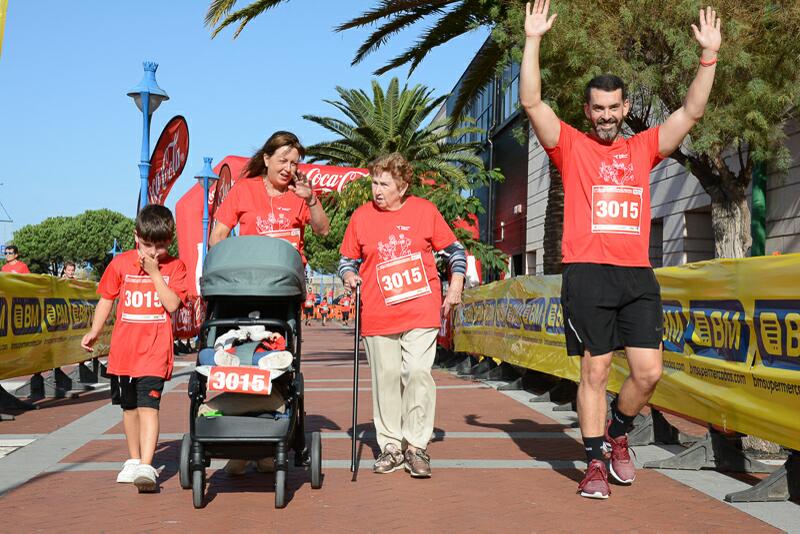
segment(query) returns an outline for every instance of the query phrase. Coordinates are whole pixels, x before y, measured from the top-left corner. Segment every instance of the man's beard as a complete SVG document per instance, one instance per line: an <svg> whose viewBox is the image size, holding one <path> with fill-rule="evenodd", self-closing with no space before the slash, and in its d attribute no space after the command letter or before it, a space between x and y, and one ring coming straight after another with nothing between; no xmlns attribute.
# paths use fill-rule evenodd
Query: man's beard
<svg viewBox="0 0 800 534"><path fill-rule="evenodd" d="M622 120L618 121L614 119L606 121L598 121L593 124L593 129L597 138L604 142L612 143L620 133L622 126ZM610 129L601 129L600 126L607 126L612 124L614 127Z"/></svg>

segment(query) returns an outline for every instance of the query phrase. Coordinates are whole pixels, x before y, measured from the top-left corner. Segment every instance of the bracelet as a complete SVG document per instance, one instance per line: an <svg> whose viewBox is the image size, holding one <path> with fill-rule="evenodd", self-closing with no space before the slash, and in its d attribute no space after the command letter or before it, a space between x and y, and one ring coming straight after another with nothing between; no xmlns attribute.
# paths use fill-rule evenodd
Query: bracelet
<svg viewBox="0 0 800 534"><path fill-rule="evenodd" d="M307 203L309 208L313 207L314 206L318 203L318 200L316 196L313 196L313 204L311 203Z"/></svg>
<svg viewBox="0 0 800 534"><path fill-rule="evenodd" d="M704 67L714 66L717 62L717 58L716 56L713 60L707 61L703 61L701 57L699 64Z"/></svg>

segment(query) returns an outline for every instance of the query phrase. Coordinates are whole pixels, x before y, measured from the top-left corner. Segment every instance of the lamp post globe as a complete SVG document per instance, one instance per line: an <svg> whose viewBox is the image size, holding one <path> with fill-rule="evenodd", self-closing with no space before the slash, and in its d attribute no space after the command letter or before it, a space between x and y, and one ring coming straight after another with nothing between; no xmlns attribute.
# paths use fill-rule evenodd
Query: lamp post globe
<svg viewBox="0 0 800 534"><path fill-rule="evenodd" d="M215 174L211 166L212 157L203 157L204 164L200 172L195 174L195 178L203 185L204 194L203 199L203 235L202 262L204 263L208 247L208 232L209 220L208 205L210 184L218 180L219 176Z"/></svg>
<svg viewBox="0 0 800 534"><path fill-rule="evenodd" d="M143 61L144 74L142 79L137 86L126 94L131 97L143 116L143 128L141 154L139 166L141 183L139 207L144 207L148 202L148 178L150 167L150 151L149 147L150 119L152 114L160 105L164 101L169 99L167 93L157 85L155 74L158 66L156 62Z"/></svg>

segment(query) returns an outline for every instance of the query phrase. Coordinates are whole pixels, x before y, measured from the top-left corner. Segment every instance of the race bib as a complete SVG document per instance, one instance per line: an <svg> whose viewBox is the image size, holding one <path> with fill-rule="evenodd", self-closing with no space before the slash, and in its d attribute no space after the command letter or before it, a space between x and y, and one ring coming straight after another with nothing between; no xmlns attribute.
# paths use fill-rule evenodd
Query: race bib
<svg viewBox="0 0 800 534"><path fill-rule="evenodd" d="M640 234L642 199L643 188L639 187L611 185L594 185L592 189L592 233Z"/></svg>
<svg viewBox="0 0 800 534"><path fill-rule="evenodd" d="M300 228L294 228L290 229L267 231L262 234L268 237L282 239L290 243L295 249L299 250L300 245L301 233Z"/></svg>
<svg viewBox="0 0 800 534"><path fill-rule="evenodd" d="M215 366L210 369L209 376L207 384L210 391L228 392L264 395L270 395L272 386L270 375L270 371L253 367L219 367Z"/></svg>
<svg viewBox="0 0 800 534"><path fill-rule="evenodd" d="M150 276L146 275L136 275L126 274L119 305L122 306L121 317L122 322L137 323L158 323L167 321L167 314L161 303L157 292ZM169 276L164 276L165 283L169 284Z"/></svg>
<svg viewBox="0 0 800 534"><path fill-rule="evenodd" d="M387 306L414 299L431 293L422 258L421 253L417 252L403 257L394 259L378 264L376 268L377 279L382 295Z"/></svg>

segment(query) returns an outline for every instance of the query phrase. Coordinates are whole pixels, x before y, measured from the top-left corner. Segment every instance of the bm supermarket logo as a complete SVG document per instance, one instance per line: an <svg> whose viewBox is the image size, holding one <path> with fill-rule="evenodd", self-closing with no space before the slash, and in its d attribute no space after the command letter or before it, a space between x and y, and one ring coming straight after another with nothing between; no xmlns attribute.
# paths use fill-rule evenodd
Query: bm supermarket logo
<svg viewBox="0 0 800 534"><path fill-rule="evenodd" d="M800 370L800 300L755 300L753 322L757 346L763 365L776 368L795 370Z"/></svg>
<svg viewBox="0 0 800 534"><path fill-rule="evenodd" d="M682 354L687 344L696 355L734 362L746 362L750 338L750 329L746 321L746 315L742 303L737 300L694 300L689 303L688 313L678 301L663 301L664 333L664 345L666 350Z"/></svg>
<svg viewBox="0 0 800 534"><path fill-rule="evenodd" d="M525 330L556 335L564 333L564 321L560 297L539 297L526 299L505 298L477 301L464 305L462 311L457 316L457 326L470 327L495 327L513 330Z"/></svg>

